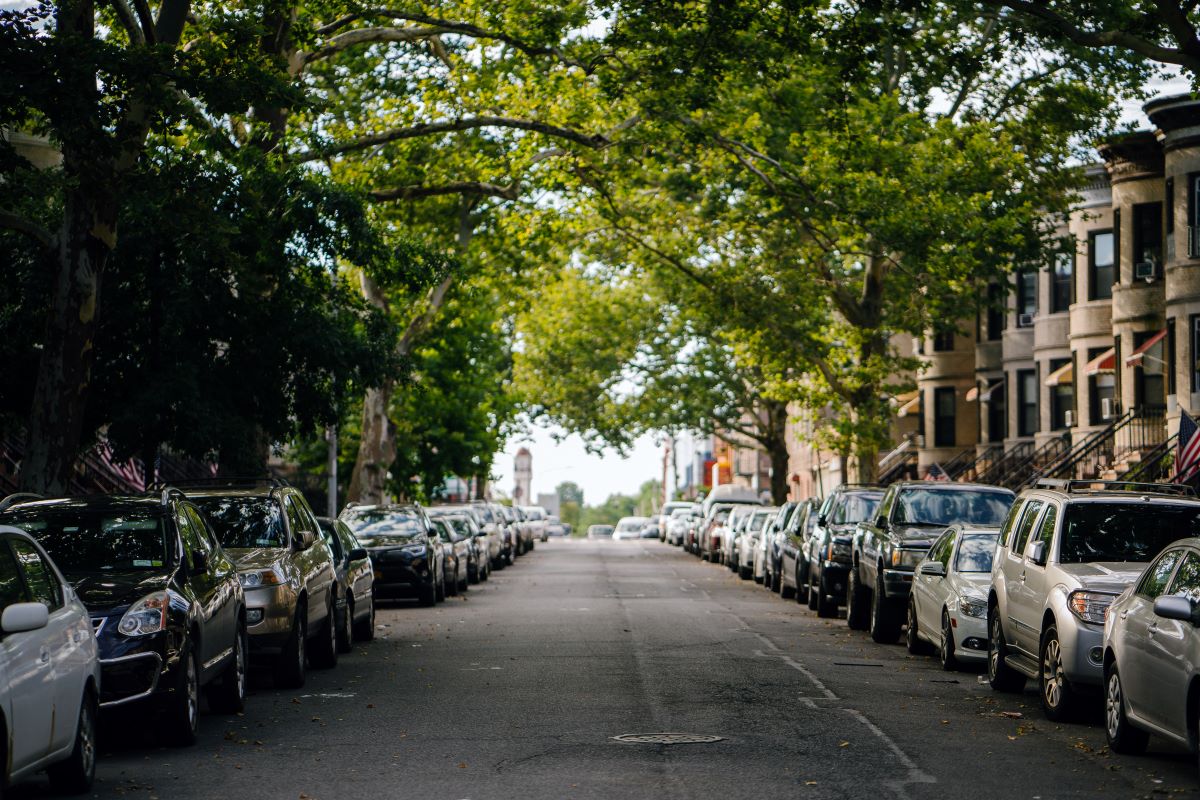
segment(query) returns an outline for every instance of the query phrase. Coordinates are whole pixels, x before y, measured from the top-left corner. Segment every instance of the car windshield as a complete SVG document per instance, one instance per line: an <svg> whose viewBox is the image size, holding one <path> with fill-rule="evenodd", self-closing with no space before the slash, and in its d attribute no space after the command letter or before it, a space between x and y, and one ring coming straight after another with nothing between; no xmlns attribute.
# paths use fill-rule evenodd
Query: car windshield
<svg viewBox="0 0 1200 800"><path fill-rule="evenodd" d="M1007 492L981 489L929 489L913 488L901 492L898 497L894 518L895 523L913 525L946 526L959 523L982 526L1000 526L1014 500L1014 495Z"/></svg>
<svg viewBox="0 0 1200 800"><path fill-rule="evenodd" d="M425 532L425 527L416 511L391 509L366 509L356 512L349 518L344 520L359 539L369 546L384 542L405 541L413 538Z"/></svg>
<svg viewBox="0 0 1200 800"><path fill-rule="evenodd" d="M616 530L625 532L630 531L640 531L646 523L644 519L627 519L619 522Z"/></svg>
<svg viewBox="0 0 1200 800"><path fill-rule="evenodd" d="M490 507L480 505L482 506L475 506L475 508L485 523L491 523L496 521L495 515Z"/></svg>
<svg viewBox="0 0 1200 800"><path fill-rule="evenodd" d="M458 516L448 516L447 520L459 535L470 537L478 533L473 527L470 521L466 517Z"/></svg>
<svg viewBox="0 0 1200 800"><path fill-rule="evenodd" d="M28 508L24 510L17 508L5 514L3 522L24 530L38 540L64 573L123 571L127 570L160 569L170 560L170 550L161 515L148 508L117 511L112 510Z"/></svg>
<svg viewBox="0 0 1200 800"><path fill-rule="evenodd" d="M761 530L765 522L775 514L775 512L758 512L752 516L750 520L747 524L747 530L756 532Z"/></svg>
<svg viewBox="0 0 1200 800"><path fill-rule="evenodd" d="M874 494L866 494L856 493L844 495L840 503L835 507L830 523L840 525L855 524L872 518L882 497L882 493Z"/></svg>
<svg viewBox="0 0 1200 800"><path fill-rule="evenodd" d="M286 536L282 525L279 504L270 498L262 497L200 497L193 500L207 516L222 546L226 548L252 548L265 547L276 548L286 546Z"/></svg>
<svg viewBox="0 0 1200 800"><path fill-rule="evenodd" d="M1113 562L1148 562L1169 544L1179 539L1200 535L1200 503L1131 503L1081 502L1069 505L1065 516L1059 556L1060 563Z"/></svg>
<svg viewBox="0 0 1200 800"><path fill-rule="evenodd" d="M990 573L998 538L998 533L974 533L963 535L955 562L955 570L961 573Z"/></svg>

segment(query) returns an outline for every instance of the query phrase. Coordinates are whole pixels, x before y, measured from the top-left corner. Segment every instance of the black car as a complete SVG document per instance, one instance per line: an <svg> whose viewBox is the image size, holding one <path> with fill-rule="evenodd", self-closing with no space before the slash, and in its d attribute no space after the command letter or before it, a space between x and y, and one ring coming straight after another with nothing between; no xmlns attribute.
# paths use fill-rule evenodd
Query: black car
<svg viewBox="0 0 1200 800"><path fill-rule="evenodd" d="M854 532L859 523L872 519L884 494L883 487L859 486L848 486L837 489L818 509L813 510L807 523L810 532L801 536L807 547L805 576L807 583L797 589L797 600L805 602L822 617L834 617L845 598L848 576L852 562L852 547Z"/></svg>
<svg viewBox="0 0 1200 800"><path fill-rule="evenodd" d="M244 596L233 561L223 551L202 513L179 490L167 489L157 496L107 496L14 502L0 514L0 522L25 530L46 549L90 612L101 664L101 709L138 704L158 714L166 736L176 744L190 744L196 740L200 689L207 688L210 704L217 712L238 713L244 706L247 642Z"/></svg>
<svg viewBox="0 0 1200 800"><path fill-rule="evenodd" d="M374 571L374 594L377 599L417 598L423 606L432 606L445 599L444 554L440 541L426 512L418 505L378 505L360 506L350 505L338 517L346 523L369 553Z"/></svg>
<svg viewBox="0 0 1200 800"><path fill-rule="evenodd" d="M350 653L354 641L368 641L374 638L375 620L373 581L373 569L368 554L344 522L326 517L317 517L323 538L332 551L338 587L335 604L337 648L342 653Z"/></svg>
<svg viewBox="0 0 1200 800"><path fill-rule="evenodd" d="M852 563L847 588L847 622L851 629L868 629L875 642L892 643L898 639L903 626L916 565L924 559L932 543L950 526L959 523L979 527L1000 527L1016 497L1012 491L995 486L943 481L902 481L888 486L875 515L858 524L855 530L851 553Z"/></svg>

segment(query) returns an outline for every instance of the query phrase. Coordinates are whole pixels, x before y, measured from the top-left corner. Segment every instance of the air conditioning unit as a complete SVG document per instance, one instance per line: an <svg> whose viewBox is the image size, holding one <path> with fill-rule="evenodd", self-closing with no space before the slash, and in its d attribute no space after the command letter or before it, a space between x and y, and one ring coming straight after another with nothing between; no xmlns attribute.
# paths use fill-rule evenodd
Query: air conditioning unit
<svg viewBox="0 0 1200 800"><path fill-rule="evenodd" d="M1102 419L1111 419L1114 415L1114 398L1101 398L1100 406Z"/></svg>
<svg viewBox="0 0 1200 800"><path fill-rule="evenodd" d="M1018 327L1031 327L1033 324L1034 314L1028 313L1023 313L1018 315L1018 321L1017 323Z"/></svg>
<svg viewBox="0 0 1200 800"><path fill-rule="evenodd" d="M1149 283L1161 276L1160 268L1158 264L1152 261L1141 261L1134 264L1134 276L1135 280L1144 280Z"/></svg>
<svg viewBox="0 0 1200 800"><path fill-rule="evenodd" d="M1064 421L1066 427L1073 427L1075 423L1074 420L1074 414L1073 410L1066 410L1064 414Z"/></svg>

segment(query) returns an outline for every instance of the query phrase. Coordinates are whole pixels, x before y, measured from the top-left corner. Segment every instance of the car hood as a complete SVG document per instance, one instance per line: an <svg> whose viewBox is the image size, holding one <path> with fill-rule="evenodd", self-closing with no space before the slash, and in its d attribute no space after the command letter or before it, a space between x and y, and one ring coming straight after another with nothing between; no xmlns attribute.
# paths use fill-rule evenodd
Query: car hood
<svg viewBox="0 0 1200 800"><path fill-rule="evenodd" d="M170 578L169 574L144 570L130 570L110 572L73 577L72 584L76 593L89 611L99 612L130 605L148 594L165 589L168 585Z"/></svg>
<svg viewBox="0 0 1200 800"><path fill-rule="evenodd" d="M991 582L991 573L963 573L955 572L952 579L955 588L960 595L982 598L986 598Z"/></svg>
<svg viewBox="0 0 1200 800"><path fill-rule="evenodd" d="M852 537L858 523L845 523L843 524L829 524L827 527L831 535L835 537Z"/></svg>
<svg viewBox="0 0 1200 800"><path fill-rule="evenodd" d="M225 550L230 558L234 560L236 566L239 571L261 570L270 569L279 562L287 551L282 548L235 548Z"/></svg>
<svg viewBox="0 0 1200 800"><path fill-rule="evenodd" d="M905 526L901 525L894 528L895 535L902 547L911 548L930 547L935 539L945 530L941 528L936 529L926 526Z"/></svg>
<svg viewBox="0 0 1200 800"><path fill-rule="evenodd" d="M1058 570L1078 582L1078 588L1119 593L1137 579L1146 566L1146 562L1091 562L1093 563L1058 564Z"/></svg>

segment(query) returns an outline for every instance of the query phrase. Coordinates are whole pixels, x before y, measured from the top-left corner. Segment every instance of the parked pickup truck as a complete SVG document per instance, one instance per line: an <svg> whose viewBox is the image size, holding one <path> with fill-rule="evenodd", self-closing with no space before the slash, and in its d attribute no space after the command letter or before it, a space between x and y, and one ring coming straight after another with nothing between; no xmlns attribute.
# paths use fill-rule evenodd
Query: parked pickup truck
<svg viewBox="0 0 1200 800"><path fill-rule="evenodd" d="M869 629L873 641L893 644L901 634L915 568L925 557L932 543L951 525L962 523L976 527L999 527L1015 498L1014 492L999 487L943 481L905 481L892 484L884 494L875 517L856 526L852 547L852 562L847 591L847 622L851 629Z"/></svg>

